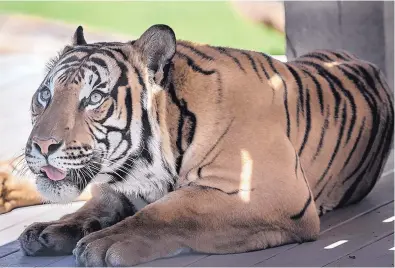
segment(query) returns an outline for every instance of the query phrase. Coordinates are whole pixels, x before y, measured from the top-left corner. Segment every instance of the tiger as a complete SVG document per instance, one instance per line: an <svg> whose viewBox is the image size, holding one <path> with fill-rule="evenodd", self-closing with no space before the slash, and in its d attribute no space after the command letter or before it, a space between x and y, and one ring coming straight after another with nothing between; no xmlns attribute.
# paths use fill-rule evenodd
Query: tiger
<svg viewBox="0 0 395 268"><path fill-rule="evenodd" d="M25 157L27 165L36 176L36 187L44 199L54 202L71 202L89 185L93 196L78 210L55 221L35 223L27 227L18 239L22 250L27 256L73 254L78 266L131 266L188 251L217 254L240 253L294 243L313 241L319 239L320 217L330 211L359 202L371 191L380 176L392 146L394 122L393 99L383 74L376 66L342 50L317 50L287 62L281 62L264 53L177 40L172 27L162 24L156 24L147 29L138 39L126 42L107 42L87 43L81 25L75 30L72 40L50 64L48 72L32 98L31 109L33 127L26 144Z"/></svg>

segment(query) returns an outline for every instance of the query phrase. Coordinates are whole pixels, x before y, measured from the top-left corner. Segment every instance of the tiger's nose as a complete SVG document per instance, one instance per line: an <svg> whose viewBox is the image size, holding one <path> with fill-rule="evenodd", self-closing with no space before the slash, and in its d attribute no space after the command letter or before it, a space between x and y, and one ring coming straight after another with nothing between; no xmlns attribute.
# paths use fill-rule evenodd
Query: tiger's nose
<svg viewBox="0 0 395 268"><path fill-rule="evenodd" d="M37 137L33 137L32 142L33 142L33 146L39 151L40 151L42 155L49 155L55 152L61 147L62 143L63 142L58 142L58 141L52 138L48 139L41 139Z"/></svg>

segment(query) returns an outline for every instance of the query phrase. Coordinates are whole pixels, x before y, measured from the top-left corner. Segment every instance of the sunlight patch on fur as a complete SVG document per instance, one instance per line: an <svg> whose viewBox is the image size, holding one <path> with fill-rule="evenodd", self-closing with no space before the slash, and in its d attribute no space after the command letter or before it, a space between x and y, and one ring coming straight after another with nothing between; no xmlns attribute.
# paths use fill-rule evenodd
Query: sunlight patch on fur
<svg viewBox="0 0 395 268"><path fill-rule="evenodd" d="M329 68L331 68L342 64L339 62L333 61L335 62L328 62L324 63L325 66Z"/></svg>
<svg viewBox="0 0 395 268"><path fill-rule="evenodd" d="M274 90L278 90L282 88L283 86L283 81L281 77L277 74L273 75L270 79L269 82L271 85L273 89Z"/></svg>
<svg viewBox="0 0 395 268"><path fill-rule="evenodd" d="M253 161L249 152L243 149L241 151L241 160L242 168L240 176L241 182L240 180L239 195L242 201L246 203L250 202L251 183L252 175Z"/></svg>

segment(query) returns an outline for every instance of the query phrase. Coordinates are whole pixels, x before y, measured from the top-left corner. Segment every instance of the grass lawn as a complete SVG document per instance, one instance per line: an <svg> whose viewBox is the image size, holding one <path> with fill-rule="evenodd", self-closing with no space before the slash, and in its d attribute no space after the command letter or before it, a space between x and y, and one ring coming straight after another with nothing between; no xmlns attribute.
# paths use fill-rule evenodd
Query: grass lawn
<svg viewBox="0 0 395 268"><path fill-rule="evenodd" d="M150 26L157 23L167 24L173 28L178 38L198 42L260 51L272 54L284 54L285 48L285 40L284 36L270 29L252 23L246 20L237 13L228 2L209 2L205 1L195 2L170 2L165 1L147 2L139 1L123 2L23 2L0 2L0 13L24 13L93 27L132 35L137 37Z"/></svg>

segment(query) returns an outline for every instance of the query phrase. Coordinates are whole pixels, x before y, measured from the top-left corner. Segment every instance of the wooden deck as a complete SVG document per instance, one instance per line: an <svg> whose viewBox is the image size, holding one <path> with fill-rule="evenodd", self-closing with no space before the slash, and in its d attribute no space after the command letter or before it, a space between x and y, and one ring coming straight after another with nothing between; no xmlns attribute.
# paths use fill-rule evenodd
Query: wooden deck
<svg viewBox="0 0 395 268"><path fill-rule="evenodd" d="M321 234L318 241L300 244L294 244L258 251L240 254L218 255L211 255L194 253L184 254L171 258L161 259L140 265L141 266L192 266L196 267L211 266L220 266L224 267L237 266L311 266L344 266L348 267L353 266L389 267L394 266L394 158L393 153L378 184L365 200L356 205L327 214L322 217ZM72 212L82 206L82 201L71 205L46 205L17 209L8 214L0 215L0 246L0 266L37 266L44 267L75 266L73 256L41 257L29 257L23 256L18 244L14 241L28 224L38 221L47 221L59 218L63 214ZM342 243L339 247L334 245Z"/></svg>

